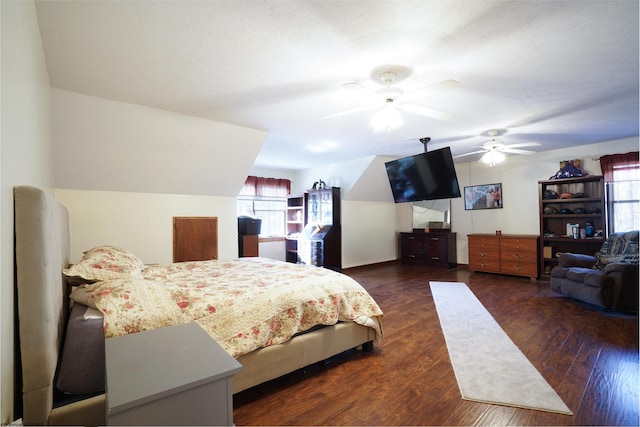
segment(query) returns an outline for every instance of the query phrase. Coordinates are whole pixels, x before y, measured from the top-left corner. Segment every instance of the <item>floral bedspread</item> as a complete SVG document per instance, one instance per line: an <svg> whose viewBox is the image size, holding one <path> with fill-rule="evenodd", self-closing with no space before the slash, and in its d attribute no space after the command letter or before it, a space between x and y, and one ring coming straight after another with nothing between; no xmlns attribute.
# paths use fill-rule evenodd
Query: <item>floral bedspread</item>
<svg viewBox="0 0 640 427"><path fill-rule="evenodd" d="M259 348L285 342L295 334L319 325L331 325L341 321L352 321L375 329L377 344L382 336L381 318L383 314L378 305L362 286L348 276L326 269L277 261L264 258L244 258L230 261L198 261L146 267L143 272L143 278L119 279L83 285L72 292L71 299L96 308L103 313L105 336L111 337L183 323L195 321L205 330L232 356L237 357Z"/></svg>

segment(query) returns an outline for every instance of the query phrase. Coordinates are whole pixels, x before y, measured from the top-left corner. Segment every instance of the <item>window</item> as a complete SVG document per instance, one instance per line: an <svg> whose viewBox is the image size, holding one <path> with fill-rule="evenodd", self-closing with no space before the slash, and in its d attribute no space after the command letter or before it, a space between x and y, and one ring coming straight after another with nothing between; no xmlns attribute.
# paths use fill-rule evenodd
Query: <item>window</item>
<svg viewBox="0 0 640 427"><path fill-rule="evenodd" d="M607 212L609 233L636 230L640 228L640 172L638 152L611 155L600 157L601 166L605 179L607 202Z"/></svg>
<svg viewBox="0 0 640 427"><path fill-rule="evenodd" d="M237 199L237 216L254 216L261 219L261 224L260 237L285 237L286 221L287 196L290 192L290 181L286 179L264 178L249 176Z"/></svg>

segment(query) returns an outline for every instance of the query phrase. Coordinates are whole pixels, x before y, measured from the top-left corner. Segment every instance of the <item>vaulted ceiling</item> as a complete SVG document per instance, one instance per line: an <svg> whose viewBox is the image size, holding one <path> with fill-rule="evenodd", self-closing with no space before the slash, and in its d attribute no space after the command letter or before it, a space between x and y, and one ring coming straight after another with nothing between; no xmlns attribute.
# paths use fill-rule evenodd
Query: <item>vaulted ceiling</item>
<svg viewBox="0 0 640 427"><path fill-rule="evenodd" d="M539 151L639 136L639 10L637 1L457 1L453 0L393 1L307 0L291 1L36 1L40 31L52 87L268 131L269 135L254 165L274 168L297 169L372 155L403 156L423 151L419 138L431 137L430 149L449 145L456 156L475 150L490 139L490 130L499 129L498 139L505 144L537 142ZM383 105L366 94L384 87L379 75L390 70L398 75L391 85L407 93L448 80L458 81L458 88L425 91L410 104L452 114L446 121L401 110L405 125L389 132L374 133L368 119ZM362 108L354 113L330 117L333 113ZM359 92L342 86L346 83L358 83ZM477 155L459 158L464 161L478 160Z"/></svg>

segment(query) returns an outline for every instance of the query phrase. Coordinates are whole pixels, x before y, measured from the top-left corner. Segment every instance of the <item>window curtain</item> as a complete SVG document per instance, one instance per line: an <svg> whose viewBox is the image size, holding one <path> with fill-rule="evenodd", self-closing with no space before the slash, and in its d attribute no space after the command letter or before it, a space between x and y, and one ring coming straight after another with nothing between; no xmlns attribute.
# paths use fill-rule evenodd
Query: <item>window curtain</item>
<svg viewBox="0 0 640 427"><path fill-rule="evenodd" d="M610 182L614 181L614 170L618 171L625 169L637 169L639 166L639 151L622 154L617 154L607 155L600 157L600 163L605 182Z"/></svg>
<svg viewBox="0 0 640 427"><path fill-rule="evenodd" d="M287 179L270 178L266 178L254 176L248 176L240 193L241 196L251 196L274 197L287 197L290 193L291 181Z"/></svg>

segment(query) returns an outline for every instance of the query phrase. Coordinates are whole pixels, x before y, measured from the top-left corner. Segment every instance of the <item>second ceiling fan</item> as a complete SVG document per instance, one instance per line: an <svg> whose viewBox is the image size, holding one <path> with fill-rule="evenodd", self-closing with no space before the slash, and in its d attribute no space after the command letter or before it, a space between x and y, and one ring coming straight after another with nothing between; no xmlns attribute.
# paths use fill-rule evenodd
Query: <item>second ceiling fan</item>
<svg viewBox="0 0 640 427"><path fill-rule="evenodd" d="M448 80L406 93L400 88L392 85L398 75L393 71L384 71L380 77L385 86L377 91L354 82L344 84L343 87L358 92L370 100L371 104L328 115L325 118L341 116L354 113L379 109L372 117L371 122L375 132L389 131L402 125L403 121L398 110L440 120L448 120L452 118L452 114L409 103L407 103L444 89L458 88L459 84L456 80Z"/></svg>
<svg viewBox="0 0 640 427"><path fill-rule="evenodd" d="M524 147L529 147L540 146L540 144L536 142L529 142L513 144L505 144L496 140L496 136L504 134L505 131L501 132L497 130L492 130L487 133L492 139L484 143L482 146L478 146L479 150L474 151L455 156L453 158L458 158L475 154L484 153L480 160L492 166L503 161L506 157L503 153L522 155L528 155L535 154L535 151L527 150L523 150Z"/></svg>

